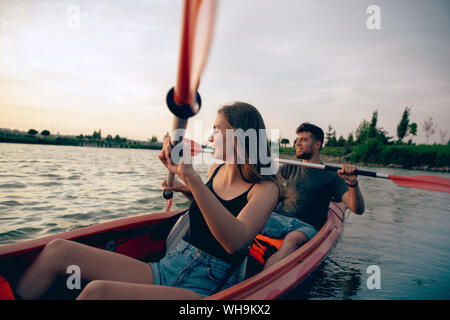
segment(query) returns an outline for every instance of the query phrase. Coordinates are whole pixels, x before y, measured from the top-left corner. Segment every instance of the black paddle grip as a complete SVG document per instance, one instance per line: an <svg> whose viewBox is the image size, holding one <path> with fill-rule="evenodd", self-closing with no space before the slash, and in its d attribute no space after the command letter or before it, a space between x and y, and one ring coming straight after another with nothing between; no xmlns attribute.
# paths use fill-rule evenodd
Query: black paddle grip
<svg viewBox="0 0 450 320"><path fill-rule="evenodd" d="M163 191L163 196L166 200L170 200L173 196L173 192L169 190L169 191L167 190L165 191Z"/></svg>
<svg viewBox="0 0 450 320"><path fill-rule="evenodd" d="M179 105L175 102L174 95L174 88L170 89L167 95L166 100L167 105L170 111L177 117L181 119L187 119L195 115L196 114L192 112L192 107L188 104L183 105ZM198 104L199 110L201 106L201 98L198 92L196 94L196 103Z"/></svg>

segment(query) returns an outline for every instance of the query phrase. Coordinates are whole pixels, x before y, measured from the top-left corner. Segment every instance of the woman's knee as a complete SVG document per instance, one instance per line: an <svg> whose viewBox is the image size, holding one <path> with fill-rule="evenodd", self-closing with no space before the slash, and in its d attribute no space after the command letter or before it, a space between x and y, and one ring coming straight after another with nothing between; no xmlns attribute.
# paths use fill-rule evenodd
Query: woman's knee
<svg viewBox="0 0 450 320"><path fill-rule="evenodd" d="M44 259L45 259L47 264L56 267L65 262L65 257L70 251L70 245L71 241L60 239L54 239L49 242L44 248L41 254Z"/></svg>
<svg viewBox="0 0 450 320"><path fill-rule="evenodd" d="M42 253L44 254L51 255L58 255L63 254L66 250L70 241L62 239L54 239L49 242L48 242L44 248Z"/></svg>
<svg viewBox="0 0 450 320"><path fill-rule="evenodd" d="M90 282L89 283L86 287L85 287L77 298L77 300L102 300L107 299L107 293L109 292L110 288L108 281L99 280L95 280Z"/></svg>

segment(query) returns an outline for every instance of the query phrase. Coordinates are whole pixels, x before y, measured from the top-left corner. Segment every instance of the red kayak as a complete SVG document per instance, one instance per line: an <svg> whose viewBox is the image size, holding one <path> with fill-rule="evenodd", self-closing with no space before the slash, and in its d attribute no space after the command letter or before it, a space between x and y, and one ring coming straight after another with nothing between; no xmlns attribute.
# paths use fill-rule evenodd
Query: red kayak
<svg viewBox="0 0 450 320"><path fill-rule="evenodd" d="M120 219L41 238L7 245L0 246L0 300L10 297L5 288L14 287L16 282L23 272L33 261L46 244L53 239L67 239L96 247L114 251L144 261L157 261L166 253L166 238L183 211L179 211L156 213ZM269 268L241 282L234 286L210 296L206 299L223 300L264 299L277 299L284 296L306 279L323 261L334 246L342 230L345 210L345 206L341 203L330 203L327 222L312 239L292 254Z"/></svg>

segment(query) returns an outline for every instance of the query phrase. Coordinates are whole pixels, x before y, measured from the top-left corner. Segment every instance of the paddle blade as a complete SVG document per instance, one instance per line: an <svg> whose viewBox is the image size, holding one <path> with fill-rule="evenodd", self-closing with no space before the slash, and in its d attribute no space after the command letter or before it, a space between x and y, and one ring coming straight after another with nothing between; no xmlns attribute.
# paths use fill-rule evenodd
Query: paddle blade
<svg viewBox="0 0 450 320"><path fill-rule="evenodd" d="M443 192L450 193L450 179L445 178L443 177L426 175L420 176L402 176L390 175L387 177L395 183L406 187Z"/></svg>
<svg viewBox="0 0 450 320"><path fill-rule="evenodd" d="M201 153L202 151L202 146L194 141L184 137L183 140L183 142L191 152L191 155L192 157L197 155Z"/></svg>
<svg viewBox="0 0 450 320"><path fill-rule="evenodd" d="M192 107L194 107L195 98L199 85L202 72L206 62L211 42L213 30L217 1L215 0L185 0L184 4L180 52L178 74L174 98L176 103L180 105L188 104ZM192 110L194 114L197 110Z"/></svg>

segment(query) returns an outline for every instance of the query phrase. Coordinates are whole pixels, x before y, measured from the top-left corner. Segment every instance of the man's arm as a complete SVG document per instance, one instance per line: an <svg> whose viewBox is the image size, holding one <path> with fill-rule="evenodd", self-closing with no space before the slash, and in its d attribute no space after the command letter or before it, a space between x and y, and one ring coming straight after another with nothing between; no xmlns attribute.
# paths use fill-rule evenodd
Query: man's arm
<svg viewBox="0 0 450 320"><path fill-rule="evenodd" d="M354 166L348 165L343 165L342 169L338 170L337 172L342 179L347 183L348 189L343 195L342 198L343 201L350 210L356 214L363 214L365 209L364 199L362 195L361 191L358 185L357 176L353 173L358 169Z"/></svg>

